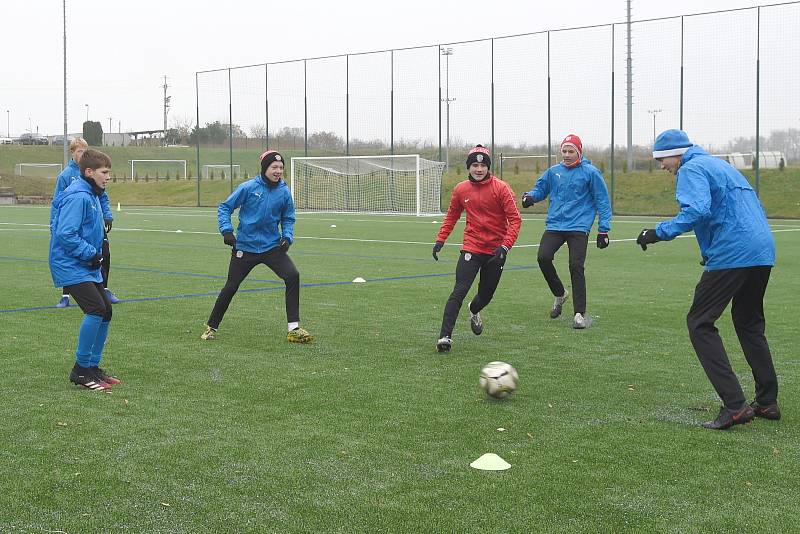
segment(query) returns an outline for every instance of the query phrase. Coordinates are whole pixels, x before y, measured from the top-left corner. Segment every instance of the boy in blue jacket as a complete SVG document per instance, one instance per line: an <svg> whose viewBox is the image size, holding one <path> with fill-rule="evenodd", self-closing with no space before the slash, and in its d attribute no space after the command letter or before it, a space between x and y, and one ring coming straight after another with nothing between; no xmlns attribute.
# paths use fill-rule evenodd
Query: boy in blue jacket
<svg viewBox="0 0 800 534"><path fill-rule="evenodd" d="M87 148L80 159L80 178L74 181L53 200L51 216L51 234L49 264L55 287L63 287L66 293L72 296L85 315L79 330L75 364L69 376L71 382L88 389L102 391L122 382L99 367L112 315L112 306L108 294L102 284L101 268L103 261L102 247L105 232L103 211L100 198L104 195L111 167L111 161L107 154Z"/></svg>
<svg viewBox="0 0 800 534"><path fill-rule="evenodd" d="M276 151L268 150L261 155L261 174L241 184L218 208L218 225L225 244L232 247L232 251L227 280L216 301L201 338L206 341L215 339L218 328L229 305L240 285L254 267L263 263L285 282L285 303L288 326L287 341L299 343L307 343L313 340L312 336L299 325L299 272L287 253L293 241L293 231L295 220L295 207L288 187L282 179L284 168L284 158ZM231 216L235 209L239 209L239 224L234 236Z"/></svg>
<svg viewBox="0 0 800 534"><path fill-rule="evenodd" d="M599 170L587 159L582 156L582 143L578 135L570 134L561 143L562 162L547 169L536 182L534 188L522 195L522 207L526 208L549 197L550 201L546 221L546 229L540 241L537 258L539 266L555 299L549 316L554 319L561 315L563 305L568 297L568 292L561 281L553 263L555 254L565 242L569 251L569 268L572 286L574 315L572 326L576 329L586 328L588 324L586 316L586 286L584 268L589 234L595 219L599 215L596 245L601 249L608 247L612 214L607 187Z"/></svg>
<svg viewBox="0 0 800 534"><path fill-rule="evenodd" d="M89 146L83 138L77 137L70 142L70 148L71 158L66 168L58 175L53 196L53 200L73 182L79 179L81 175L79 167L80 158ZM109 299L112 303L116 303L120 300L107 288L110 271L110 250L107 235L111 231L113 218L107 193L104 192L100 197L103 214L105 234L103 241L102 252L104 258L101 270L103 277L103 286L108 293ZM69 307L69 294L62 289L62 296L56 307L60 308Z"/></svg>
<svg viewBox="0 0 800 534"><path fill-rule="evenodd" d="M661 133L654 142L653 155L662 168L676 175L676 198L681 210L673 219L659 223L655 228L642 230L636 241L645 251L648 244L669 240L689 231L694 231L701 252L704 271L695 289L693 302L686 318L690 339L702 366L723 404L716 419L702 424L707 429L725 429L751 421L755 416L776 420L781 417L777 402L778 382L765 332L763 301L775 257L775 244L764 211L756 194L744 176L726 162L710 155L700 147L691 143L686 133L672 128ZM732 301L731 317L744 354L755 380L755 399L749 406L714 323Z"/></svg>

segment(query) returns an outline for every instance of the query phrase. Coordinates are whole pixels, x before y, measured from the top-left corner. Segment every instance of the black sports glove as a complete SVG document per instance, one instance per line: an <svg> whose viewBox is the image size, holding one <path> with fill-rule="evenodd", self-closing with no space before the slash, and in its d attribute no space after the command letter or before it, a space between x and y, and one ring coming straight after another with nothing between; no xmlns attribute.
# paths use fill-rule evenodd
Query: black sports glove
<svg viewBox="0 0 800 534"><path fill-rule="evenodd" d="M101 254L97 254L91 258L89 262L90 263L90 267L95 268L100 268L103 262L103 257Z"/></svg>
<svg viewBox="0 0 800 534"><path fill-rule="evenodd" d="M597 236L596 246L600 249L603 249L609 246L610 242L607 231L602 233L598 233Z"/></svg>
<svg viewBox="0 0 800 534"><path fill-rule="evenodd" d="M112 221L111 219L108 219L104 220L104 227L106 234L111 232L112 226Z"/></svg>
<svg viewBox="0 0 800 534"><path fill-rule="evenodd" d="M432 255L435 260L438 261L438 254L441 250L443 248L444 242L442 241L436 241L433 247Z"/></svg>
<svg viewBox="0 0 800 534"><path fill-rule="evenodd" d="M291 243L287 238L283 237L280 238L278 245L279 247L282 251L287 252L291 245Z"/></svg>
<svg viewBox="0 0 800 534"><path fill-rule="evenodd" d="M223 234L224 245L225 244L229 246L234 247L235 247L237 241L235 235L231 232L227 232Z"/></svg>
<svg viewBox="0 0 800 534"><path fill-rule="evenodd" d="M654 229L643 229L637 238L636 243L640 245L643 251L647 251L647 245L656 243L660 241L660 239Z"/></svg>
<svg viewBox="0 0 800 534"><path fill-rule="evenodd" d="M522 196L522 206L523 208L527 208L534 205L535 202L532 196L525 192Z"/></svg>
<svg viewBox="0 0 800 534"><path fill-rule="evenodd" d="M505 263L508 250L506 247L501 245L494 250L493 256L487 263L498 261L501 263Z"/></svg>

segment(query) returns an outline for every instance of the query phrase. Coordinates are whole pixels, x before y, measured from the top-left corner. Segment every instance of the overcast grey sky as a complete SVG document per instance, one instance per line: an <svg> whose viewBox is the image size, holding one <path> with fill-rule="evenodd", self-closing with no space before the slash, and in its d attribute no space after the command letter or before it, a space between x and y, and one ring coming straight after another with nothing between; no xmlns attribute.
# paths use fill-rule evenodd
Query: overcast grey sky
<svg viewBox="0 0 800 534"><path fill-rule="evenodd" d="M147 0L128 2L109 0L67 0L67 82L69 132L79 131L85 118L100 121L106 131L111 117L111 131L155 129L162 127L162 76L166 75L172 100L171 119L195 117L195 71L320 56L450 42L625 21L625 0L572 0L567 2L444 0L408 0L396 3L368 1L318 1L272 2L261 0L231 0L227 2L178 2ZM62 62L62 0L4 0L0 2L0 25L3 47L0 65L0 135L9 128L12 136L31 130L46 134L59 134L63 129ZM636 20L759 5L755 0L674 0L667 2L633 0L633 15Z"/></svg>

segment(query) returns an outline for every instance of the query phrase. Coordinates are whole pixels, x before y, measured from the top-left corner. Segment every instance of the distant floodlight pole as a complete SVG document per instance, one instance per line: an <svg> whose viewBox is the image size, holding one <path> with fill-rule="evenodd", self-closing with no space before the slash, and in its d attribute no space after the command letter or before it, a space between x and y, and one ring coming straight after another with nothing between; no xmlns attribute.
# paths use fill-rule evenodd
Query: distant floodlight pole
<svg viewBox="0 0 800 534"><path fill-rule="evenodd" d="M656 118L657 114L662 112L664 110L660 109L655 109L651 110L647 110L647 112L653 116L653 145L655 145L656 135Z"/></svg>
<svg viewBox="0 0 800 534"><path fill-rule="evenodd" d="M445 169L449 170L450 133L450 102L454 100L449 98L449 57L454 54L451 46L446 48L440 48L441 55L445 56L446 66L446 88L444 101L446 105L446 162Z"/></svg>
<svg viewBox="0 0 800 534"><path fill-rule="evenodd" d="M86 110L86 122L90 121L89 120L89 103L85 104Z"/></svg>
<svg viewBox="0 0 800 534"><path fill-rule="evenodd" d="M68 113L67 90L67 41L66 18L66 0L62 0L62 12L63 34L63 137L62 141L63 153L63 161L64 167L68 164L69 156L67 135L68 129Z"/></svg>
<svg viewBox="0 0 800 534"><path fill-rule="evenodd" d="M6 110L7 116L7 137L11 138L10 133L10 110Z"/></svg>

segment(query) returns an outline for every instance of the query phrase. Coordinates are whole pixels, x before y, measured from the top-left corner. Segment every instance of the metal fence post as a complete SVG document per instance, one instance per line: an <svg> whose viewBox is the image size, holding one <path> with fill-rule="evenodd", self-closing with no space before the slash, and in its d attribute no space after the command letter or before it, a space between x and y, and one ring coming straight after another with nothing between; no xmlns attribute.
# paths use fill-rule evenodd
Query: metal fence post
<svg viewBox="0 0 800 534"><path fill-rule="evenodd" d="M231 70L229 67L228 72L228 78L229 100L229 160L230 168L233 169L233 134L232 107L232 93L231 74ZM231 171L230 182L230 188L231 194L233 191L233 174Z"/></svg>
<svg viewBox="0 0 800 534"><path fill-rule="evenodd" d="M551 86L550 65L551 61L550 44L550 30L547 33L547 128L548 150L548 167L552 166L552 137L551 139L552 132L551 128L552 124L551 119Z"/></svg>
<svg viewBox="0 0 800 534"><path fill-rule="evenodd" d="M680 70L680 82L679 127L682 131L684 127L683 124L684 96L684 17L681 15L681 25Z"/></svg>
<svg viewBox="0 0 800 534"><path fill-rule="evenodd" d="M308 158L308 121L307 98L307 60L303 59L304 73L304 156Z"/></svg>
<svg viewBox="0 0 800 534"><path fill-rule="evenodd" d="M268 80L268 64L265 64L265 136L266 146L262 147L268 149L270 144L269 139L269 100L268 93L269 89Z"/></svg>
<svg viewBox="0 0 800 534"><path fill-rule="evenodd" d="M757 196L760 196L760 108L760 21L761 7L757 7L757 25L756 42L757 46L756 53L756 136L756 142L755 156L756 160L755 167L755 189Z"/></svg>
<svg viewBox="0 0 800 534"><path fill-rule="evenodd" d="M436 49L438 69L438 161L442 162L442 133L441 135L442 127L442 98L441 75L441 44L439 44Z"/></svg>
<svg viewBox="0 0 800 534"><path fill-rule="evenodd" d="M495 94L494 71L494 37L491 40L491 112L491 153L494 154L495 148Z"/></svg>
<svg viewBox="0 0 800 534"><path fill-rule="evenodd" d="M611 127L610 166L610 176L611 188L610 199L612 214L613 216L614 210L615 184L615 95L615 64L614 60L615 44L615 25L611 24L611 87Z"/></svg>
<svg viewBox="0 0 800 534"><path fill-rule="evenodd" d="M201 167L200 162L200 139L199 98L199 88L198 73L196 73L196 124L195 128L196 142L196 161L197 183L197 207L200 207L200 171Z"/></svg>
<svg viewBox="0 0 800 534"><path fill-rule="evenodd" d="M394 50L391 50L390 55L390 77L391 81L390 90L390 154L394 156Z"/></svg>

